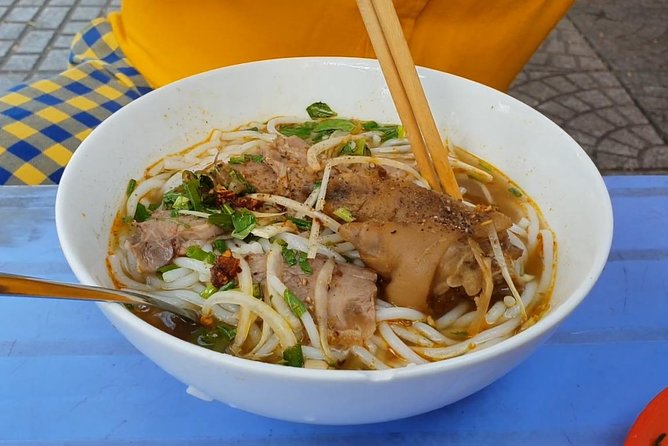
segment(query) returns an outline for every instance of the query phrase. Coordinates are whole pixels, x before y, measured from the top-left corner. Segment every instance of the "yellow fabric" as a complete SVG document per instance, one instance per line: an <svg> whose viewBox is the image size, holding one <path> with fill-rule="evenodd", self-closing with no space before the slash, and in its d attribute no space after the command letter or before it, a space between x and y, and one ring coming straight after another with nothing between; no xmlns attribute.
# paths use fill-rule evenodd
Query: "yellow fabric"
<svg viewBox="0 0 668 446"><path fill-rule="evenodd" d="M154 88L197 73L211 69L256 60L298 56L342 56L375 57L354 0L190 0L123 0L120 13L113 13L108 17L124 54ZM570 6L574 0L394 0L416 64L456 74L505 90L548 33Z"/></svg>

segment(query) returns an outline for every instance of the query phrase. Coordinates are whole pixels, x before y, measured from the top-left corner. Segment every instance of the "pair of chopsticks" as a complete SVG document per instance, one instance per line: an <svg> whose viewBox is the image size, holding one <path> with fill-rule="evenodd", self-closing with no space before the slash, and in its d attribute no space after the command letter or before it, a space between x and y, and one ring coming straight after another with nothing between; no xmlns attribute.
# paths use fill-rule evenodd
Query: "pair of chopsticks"
<svg viewBox="0 0 668 446"><path fill-rule="evenodd" d="M461 199L461 193L448 160L448 151L444 146L430 110L425 94L417 74L414 63L392 0L357 0L357 4L401 120L406 129L419 171L433 189L446 193L456 199Z"/></svg>

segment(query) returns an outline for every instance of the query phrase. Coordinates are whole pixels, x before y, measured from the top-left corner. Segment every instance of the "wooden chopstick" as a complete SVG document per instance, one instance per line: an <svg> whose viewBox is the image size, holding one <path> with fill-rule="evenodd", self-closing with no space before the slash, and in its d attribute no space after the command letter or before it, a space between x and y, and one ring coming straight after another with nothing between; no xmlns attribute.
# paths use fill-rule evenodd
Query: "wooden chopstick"
<svg viewBox="0 0 668 446"><path fill-rule="evenodd" d="M425 94L419 79L397 15L391 0L357 0L358 6L374 49L402 122L407 131L419 170L433 189L443 191L457 199L461 199L461 193L448 161L447 150L444 146L430 110Z"/></svg>
<svg viewBox="0 0 668 446"><path fill-rule="evenodd" d="M379 62L401 120L406 130L419 171L431 187L436 190L442 191L441 185L435 173L429 153L423 141L419 127L395 64L392 60L392 56L371 0L357 0L358 6L373 47Z"/></svg>

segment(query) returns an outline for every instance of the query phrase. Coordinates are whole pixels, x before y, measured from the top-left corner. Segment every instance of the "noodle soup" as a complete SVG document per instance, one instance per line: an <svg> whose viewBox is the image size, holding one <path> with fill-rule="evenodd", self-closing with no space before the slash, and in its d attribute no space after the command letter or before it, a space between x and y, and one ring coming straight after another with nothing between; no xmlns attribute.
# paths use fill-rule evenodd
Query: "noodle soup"
<svg viewBox="0 0 668 446"><path fill-rule="evenodd" d="M499 342L531 325L546 311L555 274L556 243L538 208L519 186L489 164L458 148L451 150L451 162L464 197L460 202L431 189L417 171L402 126L339 117L326 104L316 103L306 108L312 119L280 117L228 131L214 130L204 142L162 159L147 169L144 178L128 181L127 198L115 221L107 265L117 286L149 292L173 304L197 310L201 320L192 323L167 312L139 306L131 309L146 321L178 337L213 350L253 360L299 367L330 369L384 369L441 360L479 350Z"/></svg>

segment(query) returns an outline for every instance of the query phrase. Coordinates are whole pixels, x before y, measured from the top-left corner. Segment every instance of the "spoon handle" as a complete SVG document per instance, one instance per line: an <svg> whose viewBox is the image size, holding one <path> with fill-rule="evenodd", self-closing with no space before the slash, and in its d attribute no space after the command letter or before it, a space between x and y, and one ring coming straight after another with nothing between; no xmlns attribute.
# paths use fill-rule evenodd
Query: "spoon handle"
<svg viewBox="0 0 668 446"><path fill-rule="evenodd" d="M19 295L33 297L42 297L116 302L132 304L143 303L149 303L144 300L121 291L97 287L91 287L84 285L60 283L36 278L0 273L0 294Z"/></svg>
<svg viewBox="0 0 668 446"><path fill-rule="evenodd" d="M130 304L143 304L165 309L194 321L198 320L197 307L177 305L161 297L132 291L119 290L101 287L56 282L37 278L9 274L0 272L0 294L34 297L40 297L111 302Z"/></svg>

